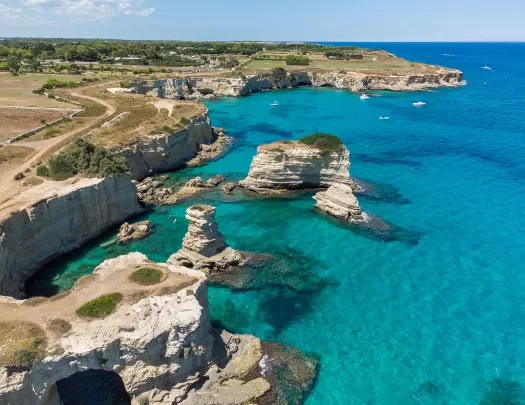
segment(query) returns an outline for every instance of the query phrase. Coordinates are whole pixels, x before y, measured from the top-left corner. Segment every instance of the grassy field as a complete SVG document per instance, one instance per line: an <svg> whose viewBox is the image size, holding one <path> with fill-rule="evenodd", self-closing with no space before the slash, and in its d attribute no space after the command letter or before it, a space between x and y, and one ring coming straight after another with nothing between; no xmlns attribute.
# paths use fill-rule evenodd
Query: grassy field
<svg viewBox="0 0 525 405"><path fill-rule="evenodd" d="M0 105L9 106L23 106L46 107L69 108L70 104L65 103L39 95L31 93L32 91L42 86L48 79L52 78L63 81L74 81L81 82L82 76L76 75L57 75L35 74L27 74L16 76L6 73L0 73Z"/></svg>
<svg viewBox="0 0 525 405"><path fill-rule="evenodd" d="M251 71L261 69L271 69L277 67L282 67L288 70L324 70L373 71L377 72L400 73L412 71L419 65L411 64L403 59L392 56L384 52L378 51L377 52L371 51L363 54L363 59L338 60L327 58L323 53L313 53L307 56L311 61L308 66L296 66L286 65L284 58L289 55L294 55L294 53L278 52L264 52L257 57L268 57L268 59L260 59L252 60L242 67L242 71Z"/></svg>
<svg viewBox="0 0 525 405"><path fill-rule="evenodd" d="M41 126L46 123L50 123L62 117L71 113L72 111L38 109L38 110L19 108L21 109L3 108L0 107L0 142L22 133Z"/></svg>

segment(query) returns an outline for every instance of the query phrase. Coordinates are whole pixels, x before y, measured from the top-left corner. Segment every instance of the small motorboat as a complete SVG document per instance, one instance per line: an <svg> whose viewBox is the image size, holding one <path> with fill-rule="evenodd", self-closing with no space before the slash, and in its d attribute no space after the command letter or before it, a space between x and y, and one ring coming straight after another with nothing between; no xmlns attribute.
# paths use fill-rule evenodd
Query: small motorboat
<svg viewBox="0 0 525 405"><path fill-rule="evenodd" d="M417 107L421 107L425 105L426 105L426 103L421 101L416 102L412 103L413 105L413 106Z"/></svg>
<svg viewBox="0 0 525 405"><path fill-rule="evenodd" d="M275 102L271 103L271 106L278 106L279 105L277 101L273 101Z"/></svg>
<svg viewBox="0 0 525 405"><path fill-rule="evenodd" d="M387 116L386 116L380 116L379 119L382 120L387 120L391 118Z"/></svg>
<svg viewBox="0 0 525 405"><path fill-rule="evenodd" d="M486 65L481 68L487 70L492 70L492 68L488 66L487 67Z"/></svg>
<svg viewBox="0 0 525 405"><path fill-rule="evenodd" d="M363 93L364 94L361 94L360 98L361 100L365 100L370 98L369 96Z"/></svg>

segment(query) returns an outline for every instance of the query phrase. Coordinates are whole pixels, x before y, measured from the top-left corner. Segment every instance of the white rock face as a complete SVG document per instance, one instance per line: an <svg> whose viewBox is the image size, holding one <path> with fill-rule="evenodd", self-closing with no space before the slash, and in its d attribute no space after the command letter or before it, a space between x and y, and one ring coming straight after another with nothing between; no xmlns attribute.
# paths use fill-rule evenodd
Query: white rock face
<svg viewBox="0 0 525 405"><path fill-rule="evenodd" d="M313 198L316 202L314 207L342 220L349 221L353 220L356 221L363 220L363 215L358 203L357 199L354 195L351 187L346 184L334 184L325 191L318 192Z"/></svg>
<svg viewBox="0 0 525 405"><path fill-rule="evenodd" d="M289 190L307 188L328 187L333 184L339 183L352 185L353 181L350 177L350 154L347 148L343 146L339 151L331 152L324 152L319 149L297 142L284 143L277 142L272 144L262 145L258 147L256 156L252 160L248 176L243 180L239 182L240 186L256 192L270 192L274 190Z"/></svg>
<svg viewBox="0 0 525 405"><path fill-rule="evenodd" d="M133 269L148 262L147 257L137 252L103 262L93 273L93 277L88 283L75 286L70 295L41 305L33 310L40 310L42 319L48 316L57 316L57 311L64 311L59 315L68 319L72 326L71 331L52 342L62 347L64 353L44 358L27 371L10 373L4 368L0 368L0 403L14 405L40 404L45 402L51 393L56 382L76 372L91 369L101 369L119 372L128 393L135 396L155 388L167 390L205 368L212 356L213 337L210 332L206 282L203 273L181 268L166 268L169 277L161 284L176 288L163 295L152 295L132 300L133 295L144 288L125 281ZM85 320L74 314L76 307L68 308L76 301L78 305L101 294L109 292L112 288L125 296L115 312L102 319ZM64 300L66 308L60 307L60 300Z"/></svg>
<svg viewBox="0 0 525 405"><path fill-rule="evenodd" d="M199 116L192 118L186 128L172 134L165 136L148 136L131 145L125 147L117 151L126 158L131 167L131 171L133 179L141 179L156 173L169 170L176 168L196 156L202 145L210 144L214 142L216 138L211 126L207 111Z"/></svg>
<svg viewBox="0 0 525 405"><path fill-rule="evenodd" d="M183 248L200 254L207 257L211 257L223 251L227 246L223 236L218 230L218 226L215 220L215 208L207 205L195 205L188 208L186 212L186 217L190 223L186 234L183 240Z"/></svg>
<svg viewBox="0 0 525 405"><path fill-rule="evenodd" d="M118 178L92 179L80 179L75 184L67 186L56 194L44 199L36 193L40 190L36 187L26 193L35 193L35 203L15 212L0 222L0 295L23 296L24 282L48 261L81 246L85 242L101 233L108 228L123 221L127 218L143 210L137 201L137 190L129 175L123 175Z"/></svg>
<svg viewBox="0 0 525 405"><path fill-rule="evenodd" d="M457 70L444 68L437 68L433 73L395 74L369 74L357 72L288 72L285 78L276 78L270 73L261 73L244 78L206 77L201 77L135 82L131 84L137 93L154 95L167 98L175 98L196 99L227 96L232 97L244 96L250 93L270 89L294 87L307 85L317 87L326 86L358 92L370 90L415 91L439 87L451 87L458 86L462 83L463 73Z"/></svg>
<svg viewBox="0 0 525 405"><path fill-rule="evenodd" d="M215 220L215 207L207 205L195 205L188 208L186 212L186 217L189 221L188 231L183 240L183 245L181 250L174 254L168 259L168 263L173 264L177 264L196 269L208 269L208 271L219 271L226 270L232 266L242 265L243 255L226 244L224 237L218 230L218 226Z"/></svg>

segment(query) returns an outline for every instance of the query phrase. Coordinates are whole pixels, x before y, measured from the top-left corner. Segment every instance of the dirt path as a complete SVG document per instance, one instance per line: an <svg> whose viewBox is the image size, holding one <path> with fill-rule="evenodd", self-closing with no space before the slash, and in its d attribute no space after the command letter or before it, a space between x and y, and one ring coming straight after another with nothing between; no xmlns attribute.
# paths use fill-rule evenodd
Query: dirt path
<svg viewBox="0 0 525 405"><path fill-rule="evenodd" d="M25 190L24 188L20 186L20 182L13 179L17 173L22 172L29 168L47 153L62 143L65 142L79 133L114 114L116 109L113 105L101 99L76 93L70 94L75 97L86 99L105 106L106 108L104 115L74 130L67 133L45 141L35 142L32 146L26 143L22 146L39 147L38 151L31 155L24 161L4 173L0 173L0 204L4 203L11 198Z"/></svg>

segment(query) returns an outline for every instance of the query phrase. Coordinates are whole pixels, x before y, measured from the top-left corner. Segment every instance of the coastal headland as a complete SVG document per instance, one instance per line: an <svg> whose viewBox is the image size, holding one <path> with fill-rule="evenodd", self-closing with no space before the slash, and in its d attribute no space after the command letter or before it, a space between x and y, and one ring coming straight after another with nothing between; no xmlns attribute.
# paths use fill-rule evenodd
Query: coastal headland
<svg viewBox="0 0 525 405"><path fill-rule="evenodd" d="M362 93L374 90L413 91L462 85L462 72L452 69L409 62L383 51L346 47L324 47L313 44L274 44L235 47L231 45L214 54L197 45L162 50L144 62L159 61L158 67L145 69L127 64L104 66L105 55L91 67L67 59L62 63L71 75L66 78L58 67L41 61L42 71L0 74L0 82L7 81L21 89L17 96L0 90L0 104L19 110L34 107L25 127L10 126L18 136L0 140L0 289L0 402L15 404L29 403L55 405L68 396L73 379L93 373L89 378L113 379L122 390L123 403L138 404L264 403L279 404L302 403L315 381L319 360L292 348L268 343L247 335L236 335L210 326L207 296L207 275L242 266L244 256L227 245L214 222L215 207L196 205L187 210L190 226L182 248L165 263L156 263L137 252L101 263L89 277L78 280L72 290L57 296L25 299L24 283L47 262L78 247L106 230L148 209L161 198L152 198L161 182L150 178L160 173L174 171L188 164L202 164L228 150L227 129L214 128L202 99L246 96L253 92L302 86L331 87ZM247 177L238 183L240 192L277 194L300 189L318 189L315 208L348 223L365 221L355 195L360 188L350 176L350 153L338 138L325 133L259 146ZM49 126L47 120L61 118L45 109L58 103L67 111L82 110ZM187 182L192 189L215 189L225 177L219 176L204 183L200 180ZM269 372L264 364L269 357L279 359ZM223 192L232 194L237 184L227 182ZM40 87L28 88L27 77L34 78ZM17 120L12 110L2 120ZM175 190L162 189L163 200ZM37 132L26 126L43 125Z"/></svg>

